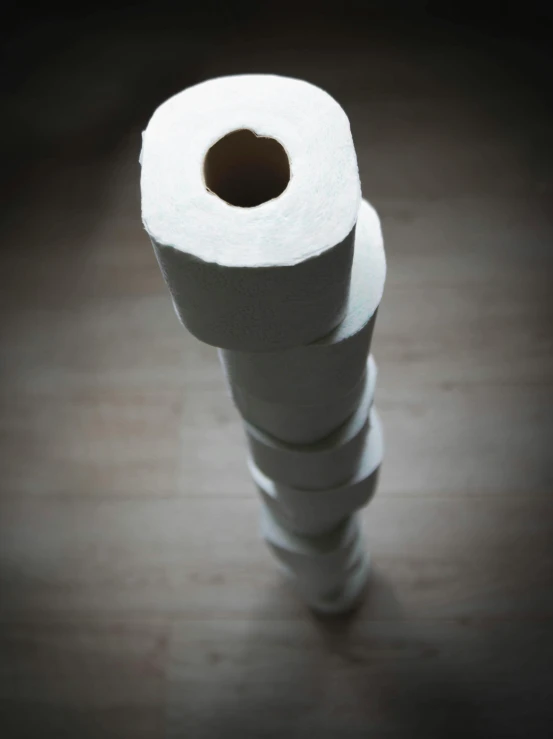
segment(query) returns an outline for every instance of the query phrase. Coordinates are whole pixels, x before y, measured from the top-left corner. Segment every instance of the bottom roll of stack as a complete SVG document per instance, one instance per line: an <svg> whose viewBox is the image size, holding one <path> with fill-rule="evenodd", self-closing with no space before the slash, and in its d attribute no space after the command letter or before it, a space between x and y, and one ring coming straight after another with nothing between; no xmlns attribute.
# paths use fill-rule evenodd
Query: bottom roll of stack
<svg viewBox="0 0 553 739"><path fill-rule="evenodd" d="M267 544L279 562L283 571L308 605L319 612L332 613L340 613L355 606L361 596L369 574L369 558L365 550L358 513L348 517L330 531L316 536L308 536L292 533L281 523L267 506L263 505L261 519L261 533Z"/></svg>

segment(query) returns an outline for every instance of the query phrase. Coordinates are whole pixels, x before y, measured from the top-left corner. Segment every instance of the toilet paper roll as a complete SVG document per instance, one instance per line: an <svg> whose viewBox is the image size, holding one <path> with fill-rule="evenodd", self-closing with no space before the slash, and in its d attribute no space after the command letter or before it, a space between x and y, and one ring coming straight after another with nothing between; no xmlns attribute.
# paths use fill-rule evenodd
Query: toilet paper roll
<svg viewBox="0 0 553 739"><path fill-rule="evenodd" d="M310 405L288 404L266 401L252 396L237 386L230 389L235 405L245 420L282 441L293 444L311 444L322 439L347 420L358 406L363 393L365 382L365 374L349 393L339 398Z"/></svg>
<svg viewBox="0 0 553 739"><path fill-rule="evenodd" d="M278 353L257 354L248 352L220 351L220 356L233 387L239 388L258 398L273 402L312 404L324 397L328 401L348 395L361 377L371 341L377 310L383 294L386 272L386 264L379 218L374 209L364 200L360 207L355 237L355 246L350 293L345 317L342 323L329 334L310 344Z"/></svg>
<svg viewBox="0 0 553 739"><path fill-rule="evenodd" d="M374 407L371 411L370 430L365 439L365 446L359 465L352 478L343 485L315 491L300 489L277 483L263 474L250 458L249 462L250 472L265 505L282 525L293 533L308 535L316 535L332 529L347 517L368 503L375 493L384 452L384 442L381 421Z"/></svg>
<svg viewBox="0 0 553 739"><path fill-rule="evenodd" d="M328 488L343 483L351 477L356 470L365 445L365 438L369 425L369 412L373 401L375 386L375 373L368 372L365 380L362 398L353 415L344 423L325 438L312 444L296 445L283 442L244 421L247 441L252 459L259 469L272 480L295 487L312 490Z"/></svg>
<svg viewBox="0 0 553 739"><path fill-rule="evenodd" d="M286 530L267 508L263 507L261 519L261 533L267 544L277 559L297 577L305 583L310 583L314 590L321 592L328 592L334 587L343 582L346 573L352 571L360 559L362 546L360 522L355 514L343 522L332 531L316 537L308 537L294 534Z"/></svg>
<svg viewBox="0 0 553 739"><path fill-rule="evenodd" d="M329 595L325 595L306 598L308 605L315 611L326 614L343 614L353 609L360 603L369 579L370 573L370 558L366 553L358 564L353 572L349 574L344 583L337 593L334 592Z"/></svg>
<svg viewBox="0 0 553 739"><path fill-rule="evenodd" d="M296 590L311 609L320 613L331 614L339 614L344 613L357 606L363 594L370 575L370 558L368 553L363 551L361 556L351 571L347 572L335 583L330 583L326 586L321 587L301 577L296 576L288 569L286 573Z"/></svg>
<svg viewBox="0 0 553 739"><path fill-rule="evenodd" d="M295 588L305 600L310 601L334 600L343 590L349 578L354 575L359 566L367 557L362 537L360 534L356 539L351 555L346 559L343 567L334 570L323 567L316 567L314 572L304 571L302 567L294 569L278 560L280 568Z"/></svg>
<svg viewBox="0 0 553 739"><path fill-rule="evenodd" d="M308 343L333 330L344 317L348 298L355 226L360 202L360 188L356 157L347 116L335 100L319 88L299 80L270 75L244 75L215 79L193 86L169 99L157 109L144 132L141 159L142 216L180 319L197 338L214 346L255 352L277 350Z"/></svg>
<svg viewBox="0 0 553 739"><path fill-rule="evenodd" d="M369 381L374 388L377 375L377 367L371 355L368 362L366 371L349 393L341 397L328 401L323 397L318 403L309 405L273 403L255 397L236 386L232 387L227 381L234 403L245 420L279 440L293 444L310 444L318 441L327 436L351 416L360 403L365 386L366 373L369 372Z"/></svg>

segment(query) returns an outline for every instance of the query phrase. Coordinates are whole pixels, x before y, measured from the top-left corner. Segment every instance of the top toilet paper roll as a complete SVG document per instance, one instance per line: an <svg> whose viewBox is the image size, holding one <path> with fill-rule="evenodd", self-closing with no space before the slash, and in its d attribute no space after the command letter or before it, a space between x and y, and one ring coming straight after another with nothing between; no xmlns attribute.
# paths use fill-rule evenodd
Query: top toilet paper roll
<svg viewBox="0 0 553 739"><path fill-rule="evenodd" d="M215 79L193 86L169 99L157 109L144 132L141 159L142 216L180 319L197 338L215 346L252 352L278 350L311 342L333 330L345 316L352 260L354 234L360 199L360 188L356 157L347 116L337 102L321 89L300 80L268 75L244 75Z"/></svg>
<svg viewBox="0 0 553 739"><path fill-rule="evenodd" d="M329 334L310 344L281 352L257 353L221 350L219 354L232 387L243 388L251 396L275 403L307 405L340 398L351 392L363 374L372 336L376 312L382 297L386 274L386 263L380 222L377 213L365 200L361 202L355 236L355 247L350 291L346 315L342 323Z"/></svg>

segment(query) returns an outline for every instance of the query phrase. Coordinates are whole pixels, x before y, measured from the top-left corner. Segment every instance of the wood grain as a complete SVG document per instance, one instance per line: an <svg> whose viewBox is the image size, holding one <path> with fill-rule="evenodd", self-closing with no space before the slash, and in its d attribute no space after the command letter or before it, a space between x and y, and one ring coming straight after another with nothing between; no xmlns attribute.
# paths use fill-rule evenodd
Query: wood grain
<svg viewBox="0 0 553 739"><path fill-rule="evenodd" d="M542 678L553 656L545 624L524 631L511 623L494 624L422 621L409 624L381 621L369 623L359 619L349 627L325 628L314 622L293 622L285 620L225 621L222 629L215 621L177 623L174 628L173 648L170 672L173 698L168 716L168 736L231 736L241 731L247 736L277 737L318 735L325 738L345 734L349 737L367 737L368 727L378 736L404 737L414 733L430 737L455 736L511 736L526 733L539 735L551 715ZM512 654L531 654L531 658L519 668ZM475 663L483 666L474 674ZM541 647L545 638L548 648Z"/></svg>

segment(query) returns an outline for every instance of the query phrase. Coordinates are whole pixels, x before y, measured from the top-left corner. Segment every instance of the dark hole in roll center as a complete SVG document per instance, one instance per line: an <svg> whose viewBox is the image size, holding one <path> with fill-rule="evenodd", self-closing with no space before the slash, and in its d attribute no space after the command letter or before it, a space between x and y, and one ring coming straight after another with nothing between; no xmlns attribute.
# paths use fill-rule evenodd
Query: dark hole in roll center
<svg viewBox="0 0 553 739"><path fill-rule="evenodd" d="M290 181L290 166L286 151L278 141L269 137L259 137L248 129L239 129L228 134L214 144L207 152L204 162L204 177L206 188L231 205L247 208L254 207L277 197L283 193Z"/></svg>

